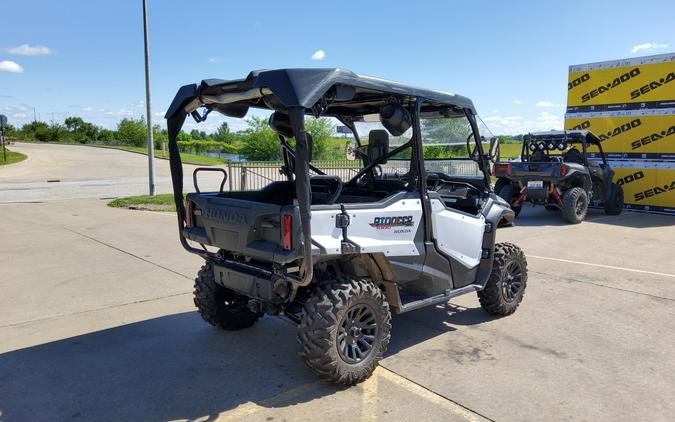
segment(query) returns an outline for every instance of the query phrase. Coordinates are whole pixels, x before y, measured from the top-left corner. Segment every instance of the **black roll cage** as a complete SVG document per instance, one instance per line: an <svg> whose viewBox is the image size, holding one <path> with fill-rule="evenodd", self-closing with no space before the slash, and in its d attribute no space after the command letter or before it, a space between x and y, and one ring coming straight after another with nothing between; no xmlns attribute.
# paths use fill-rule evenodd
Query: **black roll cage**
<svg viewBox="0 0 675 422"><path fill-rule="evenodd" d="M249 107L281 110L288 114L296 142L295 152L283 137L279 136L286 175L291 175L291 169L287 168L291 158L296 184L296 192L302 230L302 255L301 276L284 275L296 288L309 285L313 277L311 224L311 198L309 169L323 173L309 164L309 153L304 121L305 114L319 116L329 108L328 99L321 95L320 86L325 94L337 98L338 85L356 91L363 88L371 97L374 90L381 93L376 98L389 100L398 95L414 102L412 109L413 136L409 142L367 165L364 174L380 161L412 145L411 174L416 174L418 183L410 188L419 190L425 219L425 240L432 240L431 209L427 191L420 120L420 113L435 108L451 109L456 114L464 114L469 120L478 154L478 164L484 176L486 189L491 189L488 168L476 120L473 105L467 98L437 91L426 90L388 81L356 75L350 72L336 69L290 69L264 72L253 72L244 80L231 81L205 80L198 86L194 84L181 87L166 114L171 176L178 221L180 242L185 249L208 260L220 261L221 257L201 244L201 249L190 246L184 234L186 223L186 211L183 199L183 170L177 139L188 113L199 123L214 109L230 117L244 117ZM339 119L352 129L356 141L360 146L360 140L350 117L340 113L324 113ZM372 112L372 99L356 106ZM208 110L200 115L196 109L202 106ZM424 109L425 101L433 104Z"/></svg>
<svg viewBox="0 0 675 422"><path fill-rule="evenodd" d="M584 161L584 166L588 166L588 144L593 145L598 147L603 164L606 166L607 164L606 156L602 147L602 141L589 131L553 131L549 132L532 133L525 135L521 149L521 157L529 159L532 153L527 146L528 144L540 141L544 143L549 140L557 142L562 142L568 145L573 144L581 145L582 149L581 153ZM545 148L547 155L550 150Z"/></svg>

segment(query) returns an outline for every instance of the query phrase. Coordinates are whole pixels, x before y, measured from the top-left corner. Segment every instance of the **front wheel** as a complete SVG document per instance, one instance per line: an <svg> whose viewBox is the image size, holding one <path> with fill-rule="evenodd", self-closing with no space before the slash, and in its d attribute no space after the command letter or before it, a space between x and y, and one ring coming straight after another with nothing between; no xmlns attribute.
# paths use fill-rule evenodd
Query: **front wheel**
<svg viewBox="0 0 675 422"><path fill-rule="evenodd" d="M624 202L624 193L621 185L619 185L612 183L608 194L606 202L604 204L604 210L607 215L617 215L621 214L623 208Z"/></svg>
<svg viewBox="0 0 675 422"><path fill-rule="evenodd" d="M524 254L519 247L511 243L497 243L495 247L493 264L490 276L483 290L478 292L479 301L483 309L494 316L506 316L514 313L522 300L524 295L527 281L527 262Z"/></svg>
<svg viewBox="0 0 675 422"><path fill-rule="evenodd" d="M341 277L334 281L318 287L304 305L302 318L298 329L297 340L301 347L300 354L306 365L321 378L342 385L352 385L369 377L385 353L390 339L391 317L389 306L382 291L369 281Z"/></svg>

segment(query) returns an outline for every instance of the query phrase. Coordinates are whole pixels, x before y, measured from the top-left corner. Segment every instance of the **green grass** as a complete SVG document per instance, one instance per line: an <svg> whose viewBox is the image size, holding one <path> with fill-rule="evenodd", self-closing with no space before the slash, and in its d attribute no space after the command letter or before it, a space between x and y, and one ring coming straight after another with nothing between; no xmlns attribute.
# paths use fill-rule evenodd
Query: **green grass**
<svg viewBox="0 0 675 422"><path fill-rule="evenodd" d="M138 210L156 211L175 212L176 210L173 194L159 194L154 196L144 195L126 197L118 198L108 203L109 207L124 208Z"/></svg>
<svg viewBox="0 0 675 422"><path fill-rule="evenodd" d="M227 160L222 158L205 156L185 153L181 153L181 159L184 164L205 165L219 165L227 163ZM147 155L147 147L122 146L92 145L91 145L88 146L115 149ZM155 150L155 157L168 159L169 157L168 151L159 150Z"/></svg>
<svg viewBox="0 0 675 422"><path fill-rule="evenodd" d="M11 151L8 149L6 149L6 161L2 151L2 147L0 147L0 165L11 164L19 162L24 160L28 157L26 155L16 152Z"/></svg>
<svg viewBox="0 0 675 422"><path fill-rule="evenodd" d="M501 159L510 159L517 158L521 153L522 147L522 143L507 143L509 144L503 143L505 144L500 144L500 155Z"/></svg>

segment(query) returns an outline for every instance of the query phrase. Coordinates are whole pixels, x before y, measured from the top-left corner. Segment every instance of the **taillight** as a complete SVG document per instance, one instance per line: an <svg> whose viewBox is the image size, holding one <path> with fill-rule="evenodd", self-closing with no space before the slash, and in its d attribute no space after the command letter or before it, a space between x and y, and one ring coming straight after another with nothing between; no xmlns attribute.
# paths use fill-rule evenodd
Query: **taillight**
<svg viewBox="0 0 675 422"><path fill-rule="evenodd" d="M186 227L188 228L192 228L193 226L193 204L190 200L186 200L185 205L185 213L186 213L185 217Z"/></svg>
<svg viewBox="0 0 675 422"><path fill-rule="evenodd" d="M510 175L511 171L510 170L510 164L496 164L494 174L497 174L497 172L503 172L507 174L508 175Z"/></svg>
<svg viewBox="0 0 675 422"><path fill-rule="evenodd" d="M566 176L568 174L569 170L570 169L566 166L564 165L562 166L561 167L561 174L562 176Z"/></svg>
<svg viewBox="0 0 675 422"><path fill-rule="evenodd" d="M284 214L283 218L282 233L282 241L284 250L292 250L292 226L293 218L291 214Z"/></svg>

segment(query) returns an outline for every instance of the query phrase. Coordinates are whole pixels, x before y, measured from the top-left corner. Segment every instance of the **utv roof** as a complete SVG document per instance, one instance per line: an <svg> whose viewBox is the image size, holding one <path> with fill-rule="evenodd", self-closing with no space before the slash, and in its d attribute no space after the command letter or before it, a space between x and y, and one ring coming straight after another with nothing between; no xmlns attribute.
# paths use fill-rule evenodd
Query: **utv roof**
<svg viewBox="0 0 675 422"><path fill-rule="evenodd" d="M395 97L402 99L420 97L426 98L421 112L439 112L449 114L459 114L464 108L476 113L473 103L470 99L453 93L421 88L383 79L359 75L345 69L328 69L285 69L252 71L246 78L233 80L206 79L197 84L186 85L181 88L174 99L165 116L168 119L182 110L188 114L201 106L216 110L233 117L243 117L249 107L283 110L292 107L303 107L309 110L319 107L322 115L335 116L361 115L378 112L380 107Z"/></svg>
<svg viewBox="0 0 675 422"><path fill-rule="evenodd" d="M599 144L602 142L592 132L585 130L568 130L566 131L554 131L530 133L524 136L524 141L546 141L550 140L570 142L581 142L585 139L586 143Z"/></svg>

